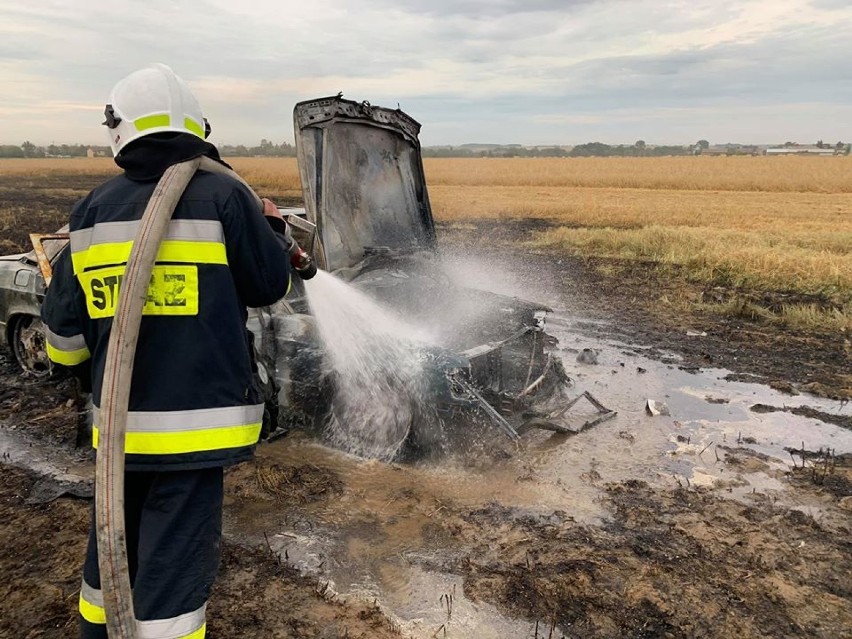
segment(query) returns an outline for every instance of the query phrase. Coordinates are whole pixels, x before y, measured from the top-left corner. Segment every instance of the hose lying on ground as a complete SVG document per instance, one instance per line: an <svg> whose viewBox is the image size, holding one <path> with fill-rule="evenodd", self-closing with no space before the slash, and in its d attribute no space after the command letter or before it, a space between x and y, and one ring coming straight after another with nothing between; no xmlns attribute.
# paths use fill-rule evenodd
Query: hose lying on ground
<svg viewBox="0 0 852 639"><path fill-rule="evenodd" d="M197 169L230 176L249 188L259 208L263 207L261 200L235 172L210 158L202 157L176 164L168 168L159 181L141 219L138 234L133 243L120 290L108 345L102 388L97 461L96 466L95 511L98 557L108 636L112 639L137 639L138 635L129 576L124 515L124 450L131 381L141 319L156 256L178 202Z"/></svg>

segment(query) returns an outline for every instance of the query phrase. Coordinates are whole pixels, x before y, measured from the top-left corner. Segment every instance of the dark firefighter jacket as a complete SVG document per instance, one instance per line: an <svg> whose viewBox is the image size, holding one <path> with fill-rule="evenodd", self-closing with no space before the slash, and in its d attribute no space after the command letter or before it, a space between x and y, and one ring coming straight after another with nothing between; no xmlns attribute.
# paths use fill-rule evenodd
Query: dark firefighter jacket
<svg viewBox="0 0 852 639"><path fill-rule="evenodd" d="M132 380L125 450L127 470L181 470L228 465L250 457L261 428L263 405L256 379L250 332L246 329L247 307L269 306L287 293L290 275L282 221L265 219L247 190L232 178L198 171L178 203L156 261L143 314ZM204 154L219 160L214 146L186 134L141 137L115 159L126 172L95 189L75 206L70 217L70 245L59 257L41 312L46 326L48 354L57 363L73 367L90 360L94 410L93 446L97 447L100 397L109 335L123 274L141 216L160 176L170 164Z"/></svg>

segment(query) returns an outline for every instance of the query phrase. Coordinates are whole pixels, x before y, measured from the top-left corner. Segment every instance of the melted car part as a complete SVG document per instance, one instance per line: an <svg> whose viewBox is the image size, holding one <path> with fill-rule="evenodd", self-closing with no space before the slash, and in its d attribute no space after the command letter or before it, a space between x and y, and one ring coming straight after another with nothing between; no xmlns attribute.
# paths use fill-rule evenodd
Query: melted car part
<svg viewBox="0 0 852 639"><path fill-rule="evenodd" d="M54 240L67 242L70 237L70 233L38 234L34 233L29 236L34 249L34 255L45 282L45 287L49 286L53 275L51 259L55 256L51 254L43 242Z"/></svg>
<svg viewBox="0 0 852 639"><path fill-rule="evenodd" d="M45 377L51 374L52 364L47 355L46 346L45 327L39 318L27 315L22 315L17 317L12 328L11 347L16 360L24 371L35 377Z"/></svg>
<svg viewBox="0 0 852 639"><path fill-rule="evenodd" d="M373 106L366 102L359 103L336 96L299 103L294 110L294 127L299 167L308 220L316 224L325 251L326 263L321 266L330 271L353 266L365 257L367 246L381 246L393 249L416 248L435 248L435 232L422 164L418 135L421 125L402 111Z"/></svg>

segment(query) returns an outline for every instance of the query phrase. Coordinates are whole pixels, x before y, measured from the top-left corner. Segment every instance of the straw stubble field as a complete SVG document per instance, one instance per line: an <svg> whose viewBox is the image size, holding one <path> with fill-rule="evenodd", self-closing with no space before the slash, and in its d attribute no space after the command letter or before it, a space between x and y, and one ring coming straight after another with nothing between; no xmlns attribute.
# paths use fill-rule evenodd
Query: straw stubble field
<svg viewBox="0 0 852 639"><path fill-rule="evenodd" d="M462 159L427 161L426 174L436 219L443 222L445 237L465 236L493 243L502 236L532 252L577 294L587 291L578 304L598 307L625 329L627 337L688 353L694 365L708 365L760 374L780 388L787 388L786 379L814 393L837 398L852 398L852 191L852 157L684 157L680 158L497 159ZM709 335L696 341L689 334Z"/></svg>
<svg viewBox="0 0 852 639"><path fill-rule="evenodd" d="M533 231L523 241L530 250L553 250L606 259L605 272L617 278L623 266L639 262L653 266L658 273L703 287L717 286L733 292L781 293L786 301L767 305L755 304L755 296L726 295L723 303L707 303L704 295L685 293L684 305L724 314L743 314L758 320L792 326L852 330L852 158L762 157L683 157L679 158L426 159L424 163L435 219L451 228L475 220L545 220L547 228ZM116 169L110 158L63 160L8 160L0 162L0 230L26 227L33 209L16 205L13 194L22 187L39 191L42 203L49 207L80 194ZM301 191L295 158L235 158L228 161L260 192L292 205L300 199ZM66 210L56 209L58 222Z"/></svg>
<svg viewBox="0 0 852 639"><path fill-rule="evenodd" d="M438 160L425 166L437 219L459 223L471 218L511 219L521 217L545 219L552 227L536 233L528 242L529 247L565 250L586 256L609 258L608 268L616 277L624 263L651 263L663 274L706 286L721 286L729 290L768 293L788 293L793 302L764 306L733 296L704 310L748 314L757 319L797 326L817 326L836 329L852 329L852 158L759 157L689 158L596 158L584 159ZM693 305L704 304L702 295L694 295Z"/></svg>

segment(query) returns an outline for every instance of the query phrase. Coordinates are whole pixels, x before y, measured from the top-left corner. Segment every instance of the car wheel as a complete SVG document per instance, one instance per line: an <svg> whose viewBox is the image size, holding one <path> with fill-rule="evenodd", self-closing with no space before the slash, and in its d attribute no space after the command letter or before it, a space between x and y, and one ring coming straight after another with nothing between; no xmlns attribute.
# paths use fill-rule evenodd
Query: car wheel
<svg viewBox="0 0 852 639"><path fill-rule="evenodd" d="M46 349L46 342L44 325L39 318L28 315L17 316L12 327L10 343L16 361L25 372L37 377L48 377L52 371L52 365L48 357Z"/></svg>

